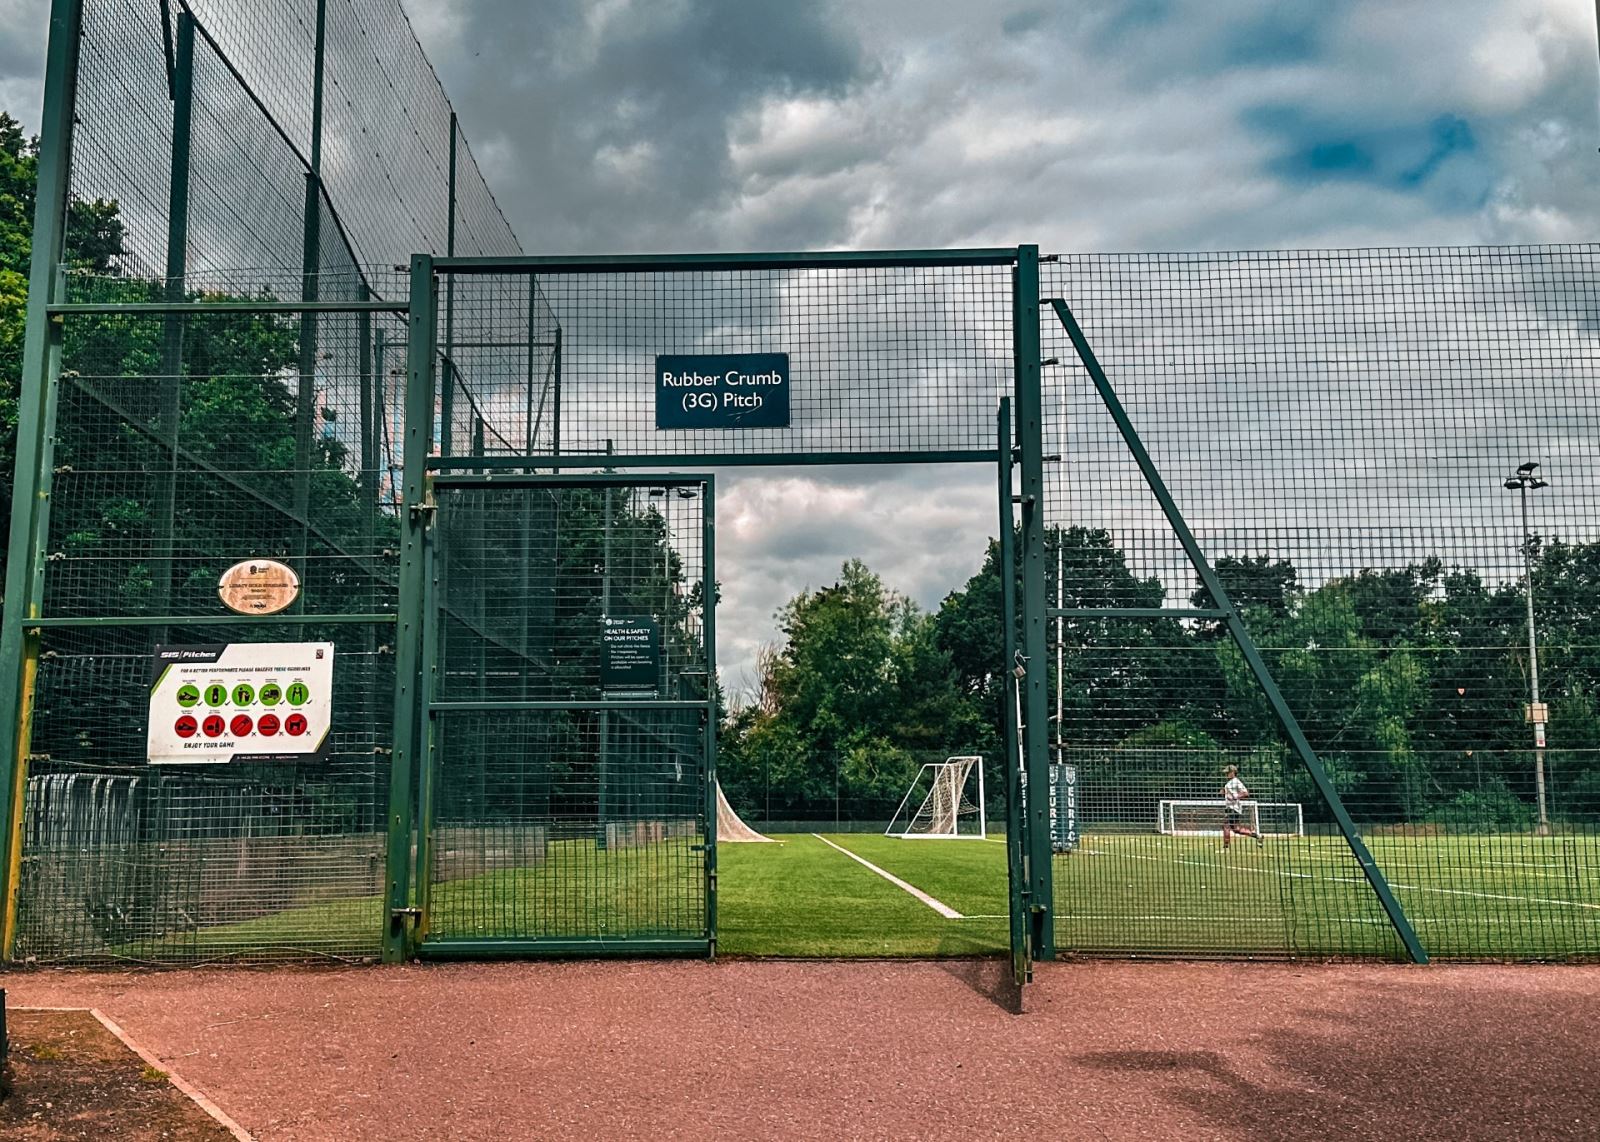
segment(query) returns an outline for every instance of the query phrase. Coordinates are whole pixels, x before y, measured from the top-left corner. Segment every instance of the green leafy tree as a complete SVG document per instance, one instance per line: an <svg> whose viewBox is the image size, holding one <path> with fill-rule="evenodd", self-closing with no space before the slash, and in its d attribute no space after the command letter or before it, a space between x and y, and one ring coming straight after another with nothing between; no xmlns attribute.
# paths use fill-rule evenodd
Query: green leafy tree
<svg viewBox="0 0 1600 1142"><path fill-rule="evenodd" d="M809 816L832 811L835 795L879 812L894 808L923 757L971 751L984 730L973 704L961 690L948 653L939 644L934 620L886 585L859 560L846 562L836 583L795 596L778 615L784 643L765 663L760 700L730 719L721 756L722 771L731 796L748 805L771 798L774 815Z"/></svg>

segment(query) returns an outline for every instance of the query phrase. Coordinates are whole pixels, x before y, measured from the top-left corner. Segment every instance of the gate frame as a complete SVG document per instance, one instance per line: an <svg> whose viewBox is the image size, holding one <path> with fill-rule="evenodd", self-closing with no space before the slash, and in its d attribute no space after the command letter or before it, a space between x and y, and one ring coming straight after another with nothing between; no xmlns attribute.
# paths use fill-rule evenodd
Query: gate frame
<svg viewBox="0 0 1600 1142"><path fill-rule="evenodd" d="M635 488L696 486L702 490L701 543L705 603L702 624L707 691L702 699L534 700L441 701L437 699L437 593L427 590L419 646L425 664L419 700L423 736L417 747L417 812L413 875L416 887L415 927L408 951L420 959L445 959L642 954L715 956L716 936L717 844L716 830L715 559L715 476L708 473L676 472L666 474L454 472L438 471L429 474L429 523L438 518L434 489ZM705 779L701 808L705 818L704 853L706 935L702 938L610 937L429 937L428 932L433 820L432 809L438 747L433 730L437 713L495 710L582 710L674 709L699 710L704 714L702 753ZM437 469L476 467L482 458L439 458L429 458ZM424 563L431 568L435 558L435 540L425 540Z"/></svg>
<svg viewBox="0 0 1600 1142"><path fill-rule="evenodd" d="M1046 638L1042 426L1042 362L1040 356L1038 246L931 250L486 257L414 255L410 266L410 316L405 406L400 593L398 602L394 744L391 762L384 962L399 962L420 950L427 917L417 889L423 872L419 859L426 847L417 833L419 765L427 764L432 745L425 700L418 691L424 657L428 530L437 514L432 492L434 473L465 468L481 475L576 468L613 472L619 468L675 469L678 465L733 467L957 463L1005 464L1008 488L1010 463L1021 465L1022 490L1025 641L1042 663ZM964 266L1010 267L1012 274L1013 391L1009 398L1019 411L1009 447L899 451L604 454L562 453L487 456L428 455L434 432L435 371L439 361L439 279L492 274L558 275L873 268L932 268ZM1028 940L1012 939L1014 962L1054 958L1052 869L1049 855L1048 798L1038 798L1019 822L1028 858L1007 871L1014 911L1028 899ZM1047 694L1044 673L1038 670L1027 681L1020 787L1048 788ZM709 638L714 638L714 596L708 608ZM714 893L710 902L714 948ZM521 954L508 950L479 954Z"/></svg>

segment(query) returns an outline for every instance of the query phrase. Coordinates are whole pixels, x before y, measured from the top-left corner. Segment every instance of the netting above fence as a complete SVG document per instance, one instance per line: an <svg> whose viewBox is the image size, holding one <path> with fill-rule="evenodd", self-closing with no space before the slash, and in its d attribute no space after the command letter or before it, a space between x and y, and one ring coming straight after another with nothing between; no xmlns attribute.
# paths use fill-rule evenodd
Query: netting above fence
<svg viewBox="0 0 1600 1142"><path fill-rule="evenodd" d="M278 0L250 4L148 0L85 0L73 150L71 239L80 243L100 238L111 267L146 279L165 275L172 242L183 242L181 264L190 272L235 272L259 284L263 271L301 267L308 233L305 223L306 179L314 168L320 173L321 225L315 227L315 269L404 265L414 252L507 255L521 251L397 0L327 0L323 52L323 111L317 123L315 95L318 61L317 0ZM186 84L179 23L186 13L196 18L188 147L177 114ZM174 154L188 160L187 218L173 194ZM84 206L97 201L117 204L112 214ZM300 284L291 278L281 296L300 296Z"/></svg>

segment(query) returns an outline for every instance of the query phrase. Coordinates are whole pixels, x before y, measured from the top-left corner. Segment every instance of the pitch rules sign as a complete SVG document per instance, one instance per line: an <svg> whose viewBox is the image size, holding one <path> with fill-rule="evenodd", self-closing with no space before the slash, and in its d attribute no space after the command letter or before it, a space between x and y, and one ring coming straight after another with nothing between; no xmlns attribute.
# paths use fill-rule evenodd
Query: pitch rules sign
<svg viewBox="0 0 1600 1142"><path fill-rule="evenodd" d="M220 764L240 762L315 760L325 752L331 730L333 645L329 643L243 643L157 647L153 661L146 758L153 764Z"/></svg>

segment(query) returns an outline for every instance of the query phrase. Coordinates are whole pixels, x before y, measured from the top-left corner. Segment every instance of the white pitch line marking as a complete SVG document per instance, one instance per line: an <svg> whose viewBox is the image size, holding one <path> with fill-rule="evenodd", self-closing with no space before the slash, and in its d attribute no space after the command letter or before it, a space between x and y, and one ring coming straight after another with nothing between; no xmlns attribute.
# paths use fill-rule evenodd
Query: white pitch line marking
<svg viewBox="0 0 1600 1142"><path fill-rule="evenodd" d="M1600 904L1536 896L1494 894L1474 891L1405 883L1390 880L1389 887L1413 891L1528 903L1533 903L1593 910L1600 910ZM1287 878L1306 878L1329 882L1361 884L1366 878L1325 876L1318 877L1307 874L1234 865L1230 867L1238 871ZM1114 853L1109 850L1090 850L1103 855L1206 867L1218 867L1209 862L1182 858L1149 856L1142 854Z"/></svg>
<svg viewBox="0 0 1600 1142"><path fill-rule="evenodd" d="M966 919L963 915L905 881L897 877L862 857L814 832L812 836L861 864L928 906L947 919Z"/></svg>

